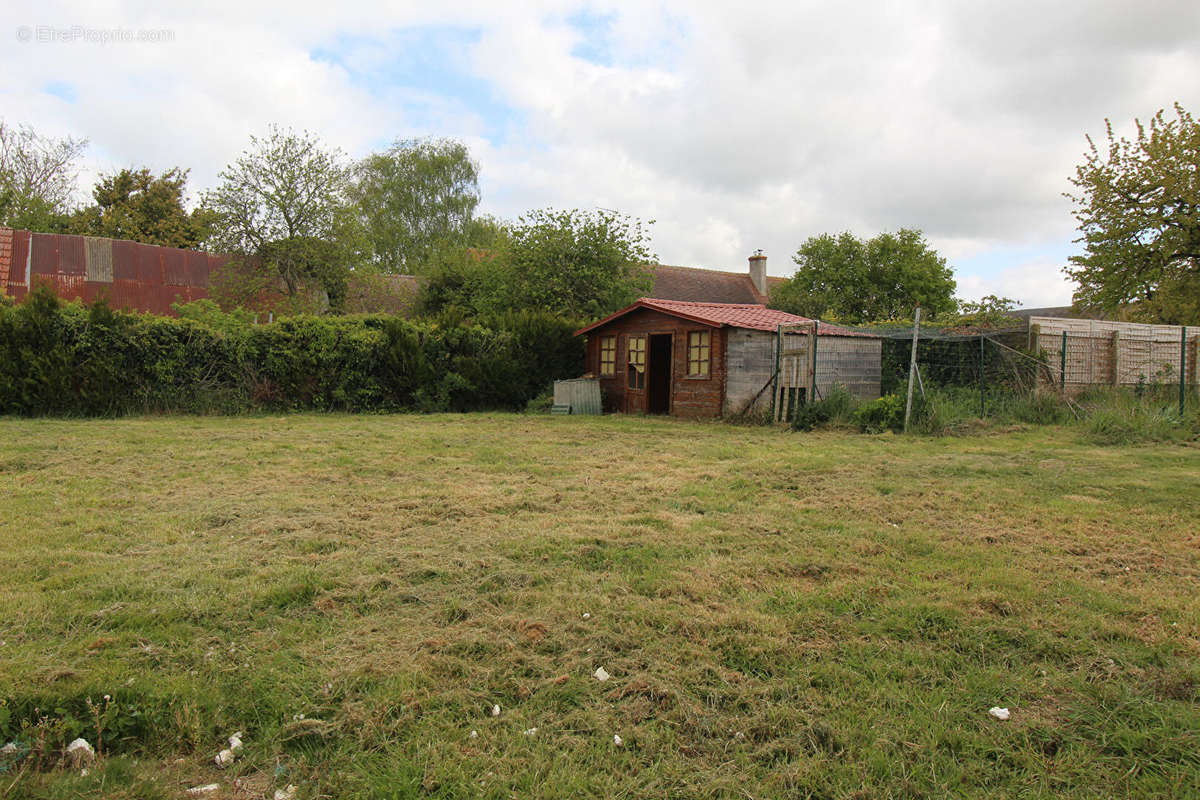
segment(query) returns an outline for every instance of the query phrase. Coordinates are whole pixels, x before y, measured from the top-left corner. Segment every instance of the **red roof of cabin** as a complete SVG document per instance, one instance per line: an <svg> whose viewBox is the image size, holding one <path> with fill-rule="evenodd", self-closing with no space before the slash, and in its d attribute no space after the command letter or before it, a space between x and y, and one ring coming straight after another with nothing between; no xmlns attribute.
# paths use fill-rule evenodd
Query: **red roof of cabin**
<svg viewBox="0 0 1200 800"><path fill-rule="evenodd" d="M604 325L613 320L641 308L658 311L716 327L732 327L774 332L781 325L793 325L812 324L811 319L769 308L760 304L748 304L693 302L649 298L642 298L633 304L577 331L576 335L584 334ZM875 337L871 334L851 330L821 322L818 331L818 335Z"/></svg>

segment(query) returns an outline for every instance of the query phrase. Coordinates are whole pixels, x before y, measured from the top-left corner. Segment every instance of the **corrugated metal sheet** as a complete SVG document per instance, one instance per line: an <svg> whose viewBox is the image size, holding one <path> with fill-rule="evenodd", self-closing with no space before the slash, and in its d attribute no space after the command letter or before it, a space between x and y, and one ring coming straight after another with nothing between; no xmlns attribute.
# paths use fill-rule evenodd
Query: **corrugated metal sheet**
<svg viewBox="0 0 1200 800"><path fill-rule="evenodd" d="M186 251L169 248L161 248L161 254L163 265L163 283L172 286L185 286L189 285Z"/></svg>
<svg viewBox="0 0 1200 800"><path fill-rule="evenodd" d="M85 240L86 258L86 276L89 281L108 283L113 282L113 263L112 259L113 243L111 239L89 237Z"/></svg>
<svg viewBox="0 0 1200 800"><path fill-rule="evenodd" d="M9 285L18 284L26 287L29 279L30 257L30 233L23 231L14 231L12 247L12 258Z"/></svg>
<svg viewBox="0 0 1200 800"><path fill-rule="evenodd" d="M185 251L186 255L187 275L187 287L206 287L208 283L207 278L210 268L208 254L196 251Z"/></svg>
<svg viewBox="0 0 1200 800"><path fill-rule="evenodd" d="M140 244L134 244L137 262L137 279L148 285L163 285L163 268L161 254L161 248L151 247Z"/></svg>
<svg viewBox="0 0 1200 800"><path fill-rule="evenodd" d="M555 406L570 407L570 414L601 414L601 397L599 381L592 379L555 380L553 388L553 401Z"/></svg>
<svg viewBox="0 0 1200 800"><path fill-rule="evenodd" d="M121 240L111 240L112 274L113 282L138 280L138 253L139 245L133 242Z"/></svg>
<svg viewBox="0 0 1200 800"><path fill-rule="evenodd" d="M59 271L58 236L46 234L33 234L31 248L31 269L32 275L49 276L57 275Z"/></svg>
<svg viewBox="0 0 1200 800"><path fill-rule="evenodd" d="M86 275L86 260L85 237L65 235L56 235L59 254L59 273L66 275L81 276Z"/></svg>

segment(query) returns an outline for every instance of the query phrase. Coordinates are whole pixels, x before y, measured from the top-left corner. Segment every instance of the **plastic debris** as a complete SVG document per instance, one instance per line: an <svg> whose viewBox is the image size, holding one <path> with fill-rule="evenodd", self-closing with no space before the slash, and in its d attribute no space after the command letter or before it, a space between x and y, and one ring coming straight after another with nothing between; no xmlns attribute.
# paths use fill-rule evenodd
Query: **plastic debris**
<svg viewBox="0 0 1200 800"><path fill-rule="evenodd" d="M80 737L68 744L65 752L74 766L81 766L93 762L96 756L95 752L89 743Z"/></svg>
<svg viewBox="0 0 1200 800"><path fill-rule="evenodd" d="M602 682L608 680L611 676L603 667L599 667L594 673L595 677Z"/></svg>
<svg viewBox="0 0 1200 800"><path fill-rule="evenodd" d="M194 798L203 797L219 790L219 784L215 783L193 787L186 790L186 796Z"/></svg>
<svg viewBox="0 0 1200 800"><path fill-rule="evenodd" d="M581 615L583 620L587 620L591 618L591 614L587 612L585 612Z"/></svg>
<svg viewBox="0 0 1200 800"><path fill-rule="evenodd" d="M289 784L283 789L279 789L274 792L274 800L293 800L297 786Z"/></svg>
<svg viewBox="0 0 1200 800"><path fill-rule="evenodd" d="M491 713L491 717L498 717L501 712L501 707L497 704L492 706Z"/></svg>
<svg viewBox="0 0 1200 800"><path fill-rule="evenodd" d="M992 707L988 713L995 718L999 720L1008 720L1011 715L1008 708L996 707Z"/></svg>
<svg viewBox="0 0 1200 800"><path fill-rule="evenodd" d="M0 749L0 754L8 755L17 752L18 748L15 742L9 742Z"/></svg>
<svg viewBox="0 0 1200 800"><path fill-rule="evenodd" d="M229 750L236 754L243 748L243 743L241 737L243 732L239 731L230 736L228 740Z"/></svg>
<svg viewBox="0 0 1200 800"><path fill-rule="evenodd" d="M472 730L470 733L469 738L472 739L476 739L478 738L478 734L477 730Z"/></svg>
<svg viewBox="0 0 1200 800"><path fill-rule="evenodd" d="M623 739L618 735L613 735L613 744L618 747L623 746Z"/></svg>
<svg viewBox="0 0 1200 800"><path fill-rule="evenodd" d="M235 754L229 749L223 749L215 756L214 761L217 767L223 769L232 764L235 759Z"/></svg>
<svg viewBox="0 0 1200 800"><path fill-rule="evenodd" d="M90 774L90 770L86 768L82 768L80 773L81 777L86 777Z"/></svg>
<svg viewBox="0 0 1200 800"><path fill-rule="evenodd" d="M537 726L532 728L528 729L523 732L525 736L530 737L535 736L538 730Z"/></svg>

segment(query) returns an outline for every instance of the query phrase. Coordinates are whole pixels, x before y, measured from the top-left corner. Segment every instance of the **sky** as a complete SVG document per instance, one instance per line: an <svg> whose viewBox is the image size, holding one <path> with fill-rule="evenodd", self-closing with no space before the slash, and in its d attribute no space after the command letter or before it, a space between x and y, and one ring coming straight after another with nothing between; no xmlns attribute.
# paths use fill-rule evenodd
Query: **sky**
<svg viewBox="0 0 1200 800"><path fill-rule="evenodd" d="M771 275L792 275L792 255L809 236L849 231L863 238L905 227L920 229L954 269L960 298L1003 295L1026 307L1069 304L1072 288L1061 269L1078 248L1068 182L1087 151L1087 134L1103 142L1106 118L1121 135L1175 101L1200 111L1200 3L1170 0L1127 2L908 0L875 3L783 2L496 2L286 3L36 2L10 0L0 32L0 118L50 135L88 138L80 200L97 175L124 167L189 168L193 201L271 124L311 131L353 159L384 148L397 138L450 137L466 142L481 166L481 211L511 220L533 208L609 209L652 221L652 248L662 263L741 271L761 247Z"/></svg>

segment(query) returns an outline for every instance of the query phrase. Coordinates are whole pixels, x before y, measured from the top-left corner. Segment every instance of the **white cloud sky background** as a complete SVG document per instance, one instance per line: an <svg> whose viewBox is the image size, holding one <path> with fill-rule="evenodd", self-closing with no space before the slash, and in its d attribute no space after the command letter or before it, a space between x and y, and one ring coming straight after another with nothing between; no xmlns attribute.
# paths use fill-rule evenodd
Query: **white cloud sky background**
<svg viewBox="0 0 1200 800"><path fill-rule="evenodd" d="M482 211L510 218L534 207L609 208L653 220L654 249L663 262L741 270L753 249L765 249L771 274L791 274L790 256L808 235L849 230L863 237L902 227L919 227L955 268L962 298L1001 293L1030 306L1067 303L1071 288L1059 271L1075 248L1068 179L1086 149L1085 133L1102 138L1106 116L1122 131L1177 100L1195 112L1200 103L1200 4L1193 2L945 2L916 0L878 4L768 3L734 9L720 2L462 3L270 5L245 2L174 8L159 3L11 3L0 36L0 117L51 134L89 138L84 191L98 172L128 166L191 167L191 194L216 185L217 173L272 123L312 130L356 158L405 137L433 135L464 139L481 164ZM174 41L155 43L37 42L37 26L171 30ZM18 26L33 28L34 42L18 41Z"/></svg>

